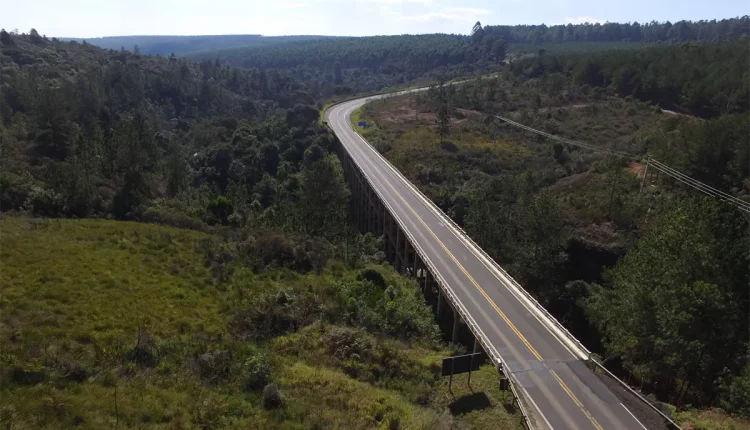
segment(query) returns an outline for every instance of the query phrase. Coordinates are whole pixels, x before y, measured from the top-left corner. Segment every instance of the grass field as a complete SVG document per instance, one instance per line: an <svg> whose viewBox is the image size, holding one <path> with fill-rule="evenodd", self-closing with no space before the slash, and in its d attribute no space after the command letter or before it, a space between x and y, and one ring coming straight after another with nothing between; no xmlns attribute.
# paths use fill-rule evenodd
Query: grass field
<svg viewBox="0 0 750 430"><path fill-rule="evenodd" d="M274 269L259 274L236 265L228 279L218 280L206 263L205 241L217 239L198 232L147 224L101 220L42 220L7 218L0 220L1 342L0 425L12 429L103 428L344 428L348 429L385 428L521 428L520 416L505 407L511 401L498 390L497 373L489 365L472 376L473 393L459 376L454 380L453 395L448 392L447 381L439 376L440 358L453 353L450 346L436 341L397 339L377 330L367 330L338 317L338 291L356 284L359 272L334 262L320 274ZM268 298L295 316L308 305L320 311L316 321L269 338L248 338L236 330L236 317ZM385 266L371 266L404 302L420 296L415 284ZM265 398L257 381L277 383L285 406L274 409L262 406ZM287 311L279 311L276 318L283 318Z"/></svg>

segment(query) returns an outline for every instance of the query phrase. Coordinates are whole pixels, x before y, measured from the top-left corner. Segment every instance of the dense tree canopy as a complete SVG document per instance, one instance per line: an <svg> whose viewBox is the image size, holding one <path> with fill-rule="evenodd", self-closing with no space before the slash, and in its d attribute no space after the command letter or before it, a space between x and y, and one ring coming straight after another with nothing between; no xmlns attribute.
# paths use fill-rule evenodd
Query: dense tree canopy
<svg viewBox="0 0 750 430"><path fill-rule="evenodd" d="M263 48L243 48L200 53L190 57L198 59L218 59L234 66L241 67L288 71L309 85L312 93L329 96L337 90L352 91L370 91L393 85L403 84L435 73L471 73L490 69L504 60L506 45L501 38L470 39L459 35L432 34L428 35L416 35L332 38Z"/></svg>
<svg viewBox="0 0 750 430"><path fill-rule="evenodd" d="M746 359L748 344L748 270L750 259L746 242L735 239L748 235L747 223L739 212L713 201L691 199L679 202L652 222L641 241L611 270L611 288L596 287L586 307L593 320L603 331L608 356L621 358L626 368L665 397L670 396L678 405L686 402L711 403L718 393L716 382L724 372L739 373Z"/></svg>
<svg viewBox="0 0 750 430"><path fill-rule="evenodd" d="M605 87L622 96L632 96L670 108L675 108L701 116L714 116L724 113L747 111L749 107L747 94L750 90L750 58L747 54L748 41L744 40L722 43L688 43L654 48L608 51L583 54L563 54L528 57L513 63L510 68L516 73L528 77L536 77L560 74L572 77L576 82L594 87Z"/></svg>
<svg viewBox="0 0 750 430"><path fill-rule="evenodd" d="M86 44L33 39L33 33L28 36L9 35L2 47L3 84L0 100L0 135L7 158L0 176L2 210L24 210L48 216L105 216L132 219L180 217L209 223L243 225L252 223L333 238L340 237L347 225L343 218L348 199L341 175L327 157L333 141L329 132L318 123L318 110L309 104L316 102L296 79L276 70L243 70L224 67L217 61L194 62L183 59L151 57L125 51L108 51ZM327 191L332 197L324 206L314 205L311 198ZM289 212L289 216L273 216L276 211Z"/></svg>
<svg viewBox="0 0 750 430"><path fill-rule="evenodd" d="M587 42L674 42L697 41L720 41L735 40L744 35L750 35L750 15L738 18L724 19L720 20L682 21L675 22L623 23L608 22L603 24L593 23L558 25L546 25L486 26L483 31L488 35L493 35L504 38L508 43L564 43Z"/></svg>

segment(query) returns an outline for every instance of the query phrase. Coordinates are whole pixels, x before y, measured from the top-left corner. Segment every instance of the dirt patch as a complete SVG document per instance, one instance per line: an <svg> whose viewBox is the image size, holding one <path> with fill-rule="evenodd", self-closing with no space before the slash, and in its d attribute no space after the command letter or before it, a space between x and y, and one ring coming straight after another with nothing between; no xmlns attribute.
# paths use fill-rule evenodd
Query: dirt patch
<svg viewBox="0 0 750 430"><path fill-rule="evenodd" d="M398 104L387 109L377 109L377 120L386 123L394 123L401 124L406 122L419 121L433 123L436 121L436 114L429 112L417 112L411 98L406 97L398 101ZM476 111L465 109L456 109L455 114L451 118L451 124L458 124L464 122L469 119L481 118L482 114Z"/></svg>
<svg viewBox="0 0 750 430"><path fill-rule="evenodd" d="M572 188L575 185L589 178L592 175L588 172L583 172L585 173L574 174L560 179L550 186L548 188L551 190L564 190Z"/></svg>
<svg viewBox="0 0 750 430"><path fill-rule="evenodd" d="M641 178L644 176L645 170L645 164L637 162L631 162L625 170L636 175L637 177Z"/></svg>

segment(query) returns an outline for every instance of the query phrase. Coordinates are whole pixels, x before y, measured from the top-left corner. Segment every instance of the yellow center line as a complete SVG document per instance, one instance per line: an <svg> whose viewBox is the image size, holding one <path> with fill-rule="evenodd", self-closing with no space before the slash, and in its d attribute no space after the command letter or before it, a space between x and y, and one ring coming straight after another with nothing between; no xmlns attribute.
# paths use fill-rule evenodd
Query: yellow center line
<svg viewBox="0 0 750 430"><path fill-rule="evenodd" d="M543 358L519 330L515 326L478 283L451 252L406 200L387 179L383 180L408 208L449 256L494 309L524 344L539 362L543 362ZM561 387L579 408L581 409L597 430L603 430L603 428L562 380L555 371L548 368Z"/></svg>

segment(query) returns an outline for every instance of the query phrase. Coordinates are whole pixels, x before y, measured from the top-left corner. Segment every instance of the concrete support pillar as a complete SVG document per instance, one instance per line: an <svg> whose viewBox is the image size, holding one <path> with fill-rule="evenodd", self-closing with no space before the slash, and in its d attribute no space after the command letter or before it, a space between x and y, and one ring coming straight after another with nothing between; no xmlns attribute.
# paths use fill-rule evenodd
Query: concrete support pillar
<svg viewBox="0 0 750 430"><path fill-rule="evenodd" d="M442 292L439 287L437 293L437 305L436 316L438 321L440 320L442 315L443 309L443 296Z"/></svg>
<svg viewBox="0 0 750 430"><path fill-rule="evenodd" d="M453 323L452 338L451 342L453 343L457 343L458 339L459 330L460 324L460 316L459 316L457 311L453 310Z"/></svg>
<svg viewBox="0 0 750 430"><path fill-rule="evenodd" d="M365 202L366 212L366 229L368 232L372 232L372 201L371 190L368 183L366 190Z"/></svg>
<svg viewBox="0 0 750 430"><path fill-rule="evenodd" d="M393 262L394 268L397 272L400 271L400 267L402 247L401 243L403 239L402 234L400 228L396 227L396 236L394 251L394 257Z"/></svg>
<svg viewBox="0 0 750 430"><path fill-rule="evenodd" d="M475 353L479 352L479 343L475 336L473 344L473 351L471 352Z"/></svg>
<svg viewBox="0 0 750 430"><path fill-rule="evenodd" d="M407 238L405 236L404 240L403 259L402 264L404 273L408 275L409 269L410 267L409 262L410 244Z"/></svg>
<svg viewBox="0 0 750 430"><path fill-rule="evenodd" d="M381 235L385 237L388 232L387 221L388 223L389 216L390 216L384 203L381 202Z"/></svg>

